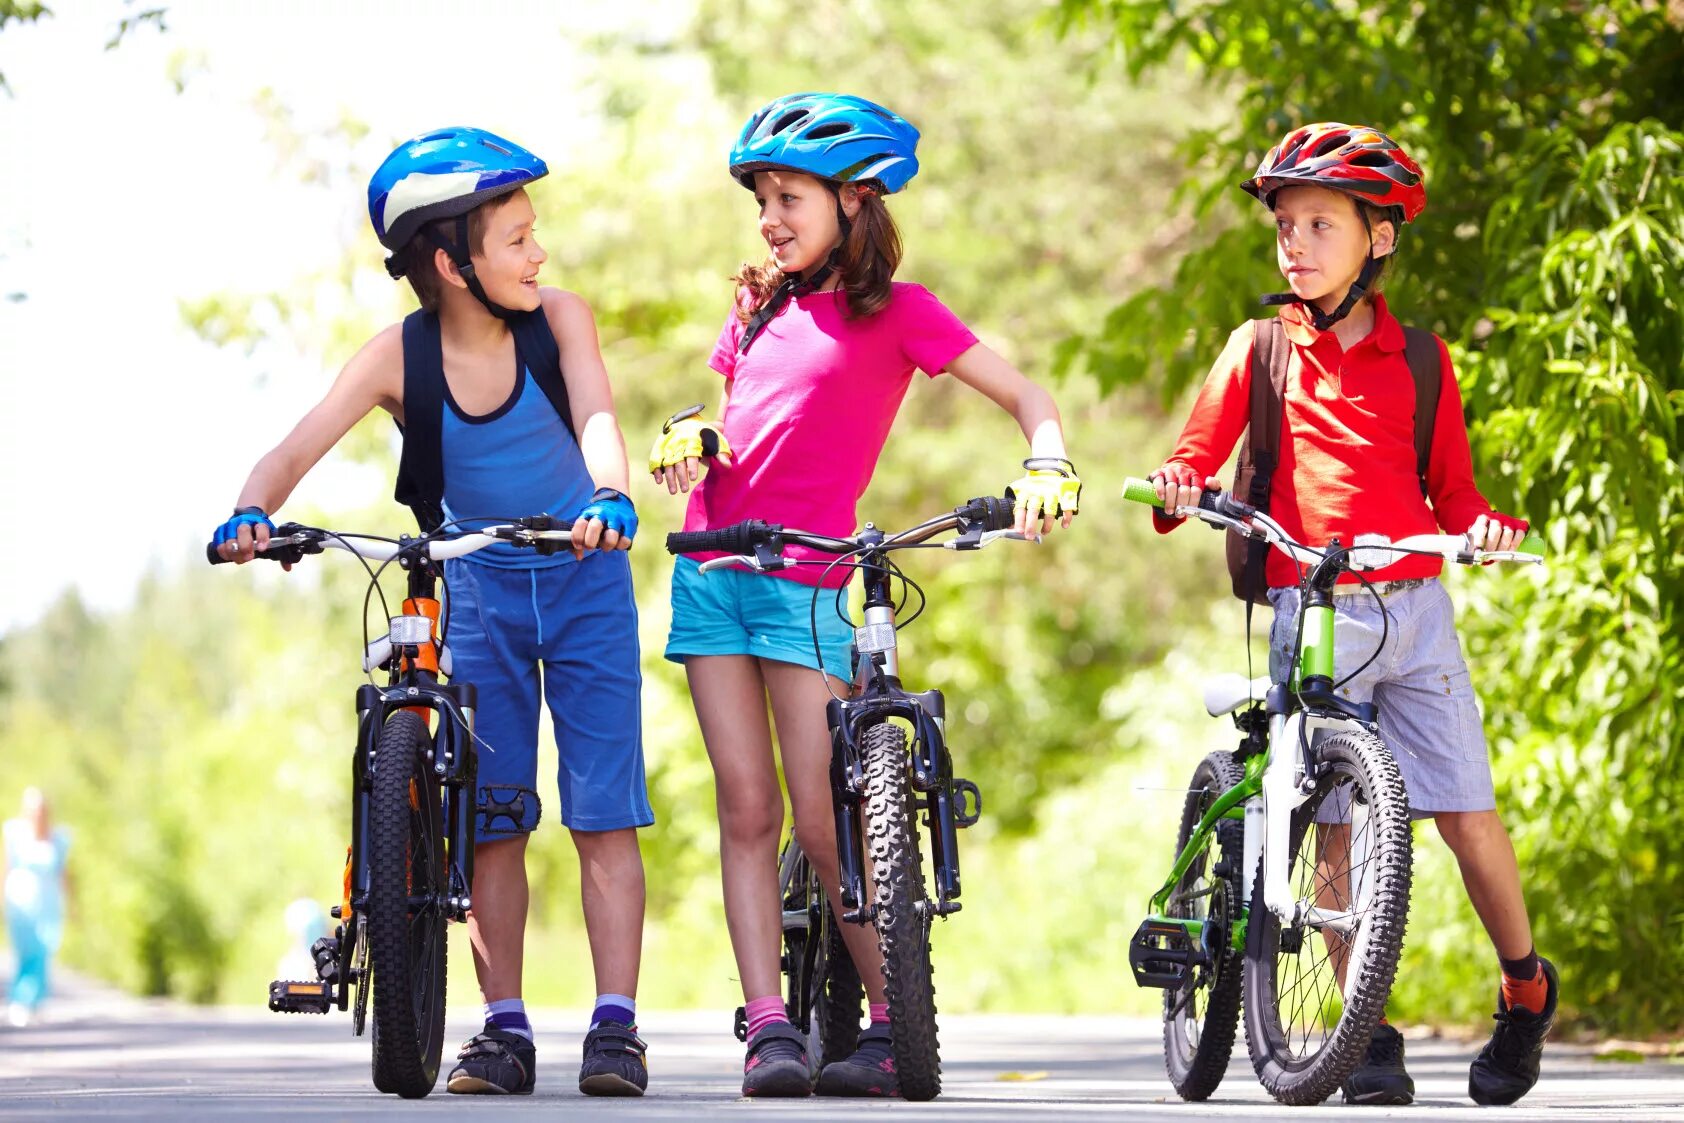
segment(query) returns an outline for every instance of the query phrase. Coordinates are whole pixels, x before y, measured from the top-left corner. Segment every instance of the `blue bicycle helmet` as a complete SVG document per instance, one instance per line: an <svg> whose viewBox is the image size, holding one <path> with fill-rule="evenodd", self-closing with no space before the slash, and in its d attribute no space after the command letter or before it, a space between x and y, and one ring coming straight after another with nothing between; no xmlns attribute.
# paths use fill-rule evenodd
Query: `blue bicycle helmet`
<svg viewBox="0 0 1684 1123"><path fill-rule="evenodd" d="M439 219L465 215L485 202L511 192L548 174L545 162L522 147L485 130L457 126L425 133L398 146L373 174L367 190L370 219L382 245L394 252L404 249L423 224Z"/></svg>
<svg viewBox="0 0 1684 1123"><path fill-rule="evenodd" d="M838 183L876 181L886 195L902 189L917 173L918 163L915 152L920 133L910 122L874 102L851 95L824 93L799 93L776 98L754 114L742 130L730 154L730 174L752 191L754 172L771 169L790 169Z"/></svg>

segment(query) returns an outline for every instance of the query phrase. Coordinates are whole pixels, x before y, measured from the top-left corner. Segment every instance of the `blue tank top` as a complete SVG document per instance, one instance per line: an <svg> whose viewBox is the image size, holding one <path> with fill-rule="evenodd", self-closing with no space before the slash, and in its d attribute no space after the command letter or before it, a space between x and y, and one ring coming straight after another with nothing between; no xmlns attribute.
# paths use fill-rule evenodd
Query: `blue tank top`
<svg viewBox="0 0 1684 1123"><path fill-rule="evenodd" d="M488 415L468 416L458 405L445 383L441 435L444 482L443 509L448 520L464 519L464 530L545 512L570 523L596 490L578 445L546 396L535 388L522 365L509 399ZM533 569L572 563L575 559L567 550L546 557L531 549L499 543L467 556L466 561L514 569Z"/></svg>

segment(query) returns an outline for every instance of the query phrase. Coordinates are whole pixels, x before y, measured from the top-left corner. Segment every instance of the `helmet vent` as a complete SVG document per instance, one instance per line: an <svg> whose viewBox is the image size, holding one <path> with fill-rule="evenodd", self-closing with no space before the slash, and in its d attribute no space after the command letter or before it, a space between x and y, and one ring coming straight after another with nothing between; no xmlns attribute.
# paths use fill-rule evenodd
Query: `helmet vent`
<svg viewBox="0 0 1684 1123"><path fill-rule="evenodd" d="M489 140L482 138L480 142L483 146L504 156L512 156L512 152L508 149Z"/></svg>
<svg viewBox="0 0 1684 1123"><path fill-rule="evenodd" d="M1370 150L1355 154L1346 161L1348 164L1367 167L1387 168L1393 165L1395 161L1388 153Z"/></svg>
<svg viewBox="0 0 1684 1123"><path fill-rule="evenodd" d="M1316 146L1312 154L1315 158L1328 155L1349 142L1350 138L1348 133L1339 132L1326 138Z"/></svg>
<svg viewBox="0 0 1684 1123"><path fill-rule="evenodd" d="M844 122L832 122L823 124L807 133L808 139L825 139L848 134L853 131L850 125Z"/></svg>
<svg viewBox="0 0 1684 1123"><path fill-rule="evenodd" d="M786 114L777 121L771 130L772 135L781 134L807 117L807 110L798 110Z"/></svg>

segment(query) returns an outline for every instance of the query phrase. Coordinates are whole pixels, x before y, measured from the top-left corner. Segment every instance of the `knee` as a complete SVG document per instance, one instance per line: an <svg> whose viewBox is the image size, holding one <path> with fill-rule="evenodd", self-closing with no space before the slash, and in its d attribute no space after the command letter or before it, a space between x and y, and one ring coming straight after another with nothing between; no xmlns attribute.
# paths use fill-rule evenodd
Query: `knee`
<svg viewBox="0 0 1684 1123"><path fill-rule="evenodd" d="M718 805L721 834L725 841L742 845L763 845L775 842L782 828L783 806L781 795L775 788L769 791L738 791L729 793L721 792Z"/></svg>
<svg viewBox="0 0 1684 1123"><path fill-rule="evenodd" d="M1439 832L1448 847L1459 856L1473 849L1477 849L1492 832L1502 832L1503 828L1494 810L1474 812L1441 812L1434 817Z"/></svg>

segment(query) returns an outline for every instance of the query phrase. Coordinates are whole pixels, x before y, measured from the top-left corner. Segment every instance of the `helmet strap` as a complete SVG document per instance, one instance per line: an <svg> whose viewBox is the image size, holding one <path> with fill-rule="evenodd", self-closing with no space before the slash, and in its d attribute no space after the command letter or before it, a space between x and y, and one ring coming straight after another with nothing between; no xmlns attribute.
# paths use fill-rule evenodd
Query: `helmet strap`
<svg viewBox="0 0 1684 1123"><path fill-rule="evenodd" d="M1275 306L1296 303L1303 305L1311 320L1313 327L1319 332L1327 331L1346 318L1355 305L1365 296L1383 266L1383 259L1372 255L1372 229L1366 214L1359 205L1358 213L1369 236L1370 252L1358 276L1339 305L1330 313L1323 312L1314 302L1303 301L1292 292L1269 294L1259 298L1263 306Z"/></svg>
<svg viewBox="0 0 1684 1123"><path fill-rule="evenodd" d="M426 234L436 247L445 251L457 268L471 294L494 316L505 321L511 321L523 314L519 311L507 308L497 304L490 300L477 276L471 257L467 214L455 216L455 239L447 239L430 224L423 228Z"/></svg>

